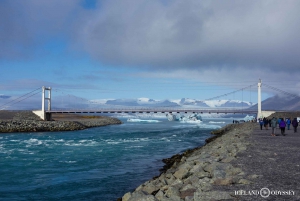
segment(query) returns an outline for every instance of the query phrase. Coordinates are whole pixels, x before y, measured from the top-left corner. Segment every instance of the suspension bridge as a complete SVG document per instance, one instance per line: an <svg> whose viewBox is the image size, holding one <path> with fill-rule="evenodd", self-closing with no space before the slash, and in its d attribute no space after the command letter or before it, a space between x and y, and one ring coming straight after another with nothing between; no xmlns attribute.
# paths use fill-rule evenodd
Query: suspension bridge
<svg viewBox="0 0 300 201"><path fill-rule="evenodd" d="M117 108L113 107L109 108L95 108L91 109L65 108L59 108L52 109L52 104L51 87L42 87L42 105L41 110L32 111L44 120L51 120L52 114L57 113L72 113L81 114L88 113L92 114L99 113L138 113L211 113L215 113L217 114L222 113L226 114L230 113L237 114L256 114L257 118L268 116L276 111L263 111L261 107L261 93L262 83L259 78L259 82L225 94L207 99L205 101L217 100L223 97L227 97L238 92L243 92L248 89L257 86L257 109L237 108L205 108L201 107L193 108L164 107L151 107L147 108L143 107L134 107ZM21 102L33 96L41 93L41 89L38 88L17 98L6 103L0 106L0 110L3 110L13 105ZM271 86L267 84L263 84L268 88L287 95L294 97L299 97L298 95L292 94L276 88Z"/></svg>

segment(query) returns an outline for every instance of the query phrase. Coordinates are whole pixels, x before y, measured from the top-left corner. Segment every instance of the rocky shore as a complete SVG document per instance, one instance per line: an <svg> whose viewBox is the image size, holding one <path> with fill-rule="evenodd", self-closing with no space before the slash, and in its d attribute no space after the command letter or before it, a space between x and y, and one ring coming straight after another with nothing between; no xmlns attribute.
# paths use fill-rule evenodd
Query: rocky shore
<svg viewBox="0 0 300 201"><path fill-rule="evenodd" d="M258 177L256 174L250 175L246 178L242 169L231 163L237 159L237 154L246 150L249 143L247 139L256 125L255 123L245 123L243 124L234 124L228 125L221 129L213 132L214 136L206 141L209 143L202 147L187 151L180 155L176 155L169 159L165 159L166 165L161 175L152 179L139 186L132 192L128 192L122 197L122 201L138 201L142 200L165 201L171 201L226 200L234 200L238 198L233 191L223 190L218 187L223 186L231 186L235 185L237 191L242 185L249 184Z"/></svg>
<svg viewBox="0 0 300 201"><path fill-rule="evenodd" d="M281 135L279 128L275 131L276 137L271 136L271 129L260 129L259 123L250 123L234 124L228 125L219 130L213 131L214 136L206 140L207 144L205 146L196 148L163 160L166 164L162 170L162 174L154 178L137 187L133 192L128 192L124 196L118 200L127 201L190 201L245 200L249 201L256 200L300 200L300 156L299 152L300 142L300 131L295 133L292 128L285 131L285 135ZM300 117L300 112L281 112L270 115L272 117L286 117L291 118Z"/></svg>
<svg viewBox="0 0 300 201"><path fill-rule="evenodd" d="M103 126L115 124L121 124L121 121L115 118L94 116L95 117L88 116L72 115L71 117L67 115L61 116L63 115L56 115L53 121L44 121L30 111L21 111L17 112L1 111L0 118L0 133L23 132L32 132L55 131L70 131L86 129L87 128Z"/></svg>

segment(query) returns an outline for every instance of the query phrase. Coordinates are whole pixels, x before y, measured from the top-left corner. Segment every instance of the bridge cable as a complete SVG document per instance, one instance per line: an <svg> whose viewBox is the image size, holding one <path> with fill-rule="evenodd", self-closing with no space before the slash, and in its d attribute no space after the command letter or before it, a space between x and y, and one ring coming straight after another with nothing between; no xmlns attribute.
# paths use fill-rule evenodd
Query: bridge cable
<svg viewBox="0 0 300 201"><path fill-rule="evenodd" d="M251 86L250 89L250 102L252 106L252 98L251 100L252 95Z"/></svg>
<svg viewBox="0 0 300 201"><path fill-rule="evenodd" d="M243 88L242 90L242 112L243 110Z"/></svg>
<svg viewBox="0 0 300 201"><path fill-rule="evenodd" d="M206 99L204 100L212 100L217 99L221 97L236 93L236 92L243 91L245 89L251 88L251 87L256 85L257 84L253 84L248 86L235 91L231 92L218 96L212 98Z"/></svg>
<svg viewBox="0 0 300 201"><path fill-rule="evenodd" d="M24 98L18 101L13 103L6 107L9 107L15 104L27 99L41 92L37 92L35 93L30 96ZM0 110L3 110L5 108L1 108Z"/></svg>
<svg viewBox="0 0 300 201"><path fill-rule="evenodd" d="M11 107L10 106L15 104L21 102L21 101L33 96L33 95L37 95L35 94L40 93L40 91L30 96L29 97L28 95L29 95L34 92L41 89L40 88L40 87L36 89L17 98L6 103L0 106L0 110L2 110L7 107ZM5 107L2 107L6 105L9 105ZM26 96L27 96L28 96L27 98ZM23 98L24 97L26 98Z"/></svg>
<svg viewBox="0 0 300 201"><path fill-rule="evenodd" d="M282 93L293 97L296 98L300 98L300 96L295 94L290 93L277 88L271 86L267 84L265 84L263 85L271 89Z"/></svg>
<svg viewBox="0 0 300 201"><path fill-rule="evenodd" d="M80 103L83 104L83 103L87 104L91 104L93 103L89 100L81 97L78 97L67 92L67 91L60 89L56 89L56 92L60 92L62 97L61 98L61 106L62 108L65 104L68 105L69 109L73 109L69 106L71 106L71 103ZM75 102L74 101L72 102L71 100L75 100Z"/></svg>

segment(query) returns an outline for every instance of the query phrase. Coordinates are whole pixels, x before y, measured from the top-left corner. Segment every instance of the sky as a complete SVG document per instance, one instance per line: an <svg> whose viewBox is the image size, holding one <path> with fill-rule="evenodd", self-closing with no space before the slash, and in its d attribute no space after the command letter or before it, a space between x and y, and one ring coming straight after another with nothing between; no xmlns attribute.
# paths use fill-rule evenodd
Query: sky
<svg viewBox="0 0 300 201"><path fill-rule="evenodd" d="M257 98L257 81L262 78L263 100L279 92L266 87L268 85L299 96L300 78L300 33L300 0L254 0L250 1L228 0L224 1L174 0L56 0L0 0L0 94L18 96L44 86L51 87L53 94L69 94L91 100L101 99L132 98L146 97L160 100L169 99L190 98L204 100L237 90L254 84L250 90L226 97L224 99L251 99L254 103Z"/></svg>

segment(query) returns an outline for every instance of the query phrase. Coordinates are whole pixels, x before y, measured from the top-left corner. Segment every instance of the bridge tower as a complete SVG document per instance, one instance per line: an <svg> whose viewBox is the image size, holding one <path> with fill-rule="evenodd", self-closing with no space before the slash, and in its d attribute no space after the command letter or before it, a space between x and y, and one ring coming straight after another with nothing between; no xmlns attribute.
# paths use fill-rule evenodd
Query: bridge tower
<svg viewBox="0 0 300 201"><path fill-rule="evenodd" d="M262 83L261 79L259 79L258 86L258 101L257 106L258 104L258 109L257 118L262 118L261 102L261 89Z"/></svg>
<svg viewBox="0 0 300 201"><path fill-rule="evenodd" d="M47 100L48 104L48 109L47 111L50 111L51 109L51 87L47 87L43 86L42 89L42 110L34 111L32 112L34 113L40 117L41 119L46 120L46 121L51 120L51 113L48 113L46 112L45 107L45 100ZM46 98L45 94L45 91L48 91L48 95Z"/></svg>

